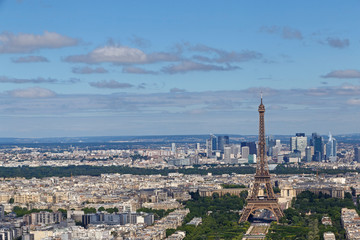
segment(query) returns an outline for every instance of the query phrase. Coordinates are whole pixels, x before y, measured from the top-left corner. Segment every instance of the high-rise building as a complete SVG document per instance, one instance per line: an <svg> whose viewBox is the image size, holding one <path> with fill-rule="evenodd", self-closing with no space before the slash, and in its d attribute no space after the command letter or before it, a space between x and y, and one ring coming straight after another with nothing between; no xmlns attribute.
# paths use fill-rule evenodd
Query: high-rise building
<svg viewBox="0 0 360 240"><path fill-rule="evenodd" d="M296 133L296 135L295 137L291 137L290 142L290 149L293 153L295 150L300 151L302 156L305 156L305 150L307 146L307 136L306 138L305 133Z"/></svg>
<svg viewBox="0 0 360 240"><path fill-rule="evenodd" d="M275 145L269 149L269 153L271 157L272 155L272 159L276 161L281 150L282 145L281 144L281 140L277 139L275 141Z"/></svg>
<svg viewBox="0 0 360 240"><path fill-rule="evenodd" d="M231 162L231 147L229 146L225 146L224 149L224 161L226 164L230 164Z"/></svg>
<svg viewBox="0 0 360 240"><path fill-rule="evenodd" d="M326 159L332 162L336 162L337 158L337 143L336 139L332 137L331 133L329 133L329 139L326 145Z"/></svg>
<svg viewBox="0 0 360 240"><path fill-rule="evenodd" d="M215 135L211 134L210 133L210 138L206 140L206 151L207 157L209 157L213 156L213 152L217 150L217 139Z"/></svg>
<svg viewBox="0 0 360 240"><path fill-rule="evenodd" d="M354 161L359 162L360 162L360 147L355 147L354 150Z"/></svg>
<svg viewBox="0 0 360 240"><path fill-rule="evenodd" d="M217 150L220 150L222 154L224 151L224 147L229 144L229 136L218 136L217 143L218 145Z"/></svg>
<svg viewBox="0 0 360 240"><path fill-rule="evenodd" d="M243 158L247 159L249 155L249 147L247 146L243 146L241 149L242 154L242 158Z"/></svg>
<svg viewBox="0 0 360 240"><path fill-rule="evenodd" d="M176 143L172 143L171 146L171 150L172 154L176 154Z"/></svg>
<svg viewBox="0 0 360 240"><path fill-rule="evenodd" d="M211 147L212 151L218 150L217 147L217 140L216 136L211 134L210 137L211 144L212 148Z"/></svg>
<svg viewBox="0 0 360 240"><path fill-rule="evenodd" d="M312 158L311 147L309 146L307 146L305 150L305 161L307 162L311 162Z"/></svg>
<svg viewBox="0 0 360 240"><path fill-rule="evenodd" d="M241 153L241 145L239 144L235 144L231 145L231 151L233 152L231 152L234 156L239 157Z"/></svg>
<svg viewBox="0 0 360 240"><path fill-rule="evenodd" d="M212 146L211 141L210 139L206 139L206 153L207 157L211 157L212 155Z"/></svg>
<svg viewBox="0 0 360 240"><path fill-rule="evenodd" d="M324 148L323 137L319 135L316 133L312 133L312 140L311 142L314 147L314 155L313 160L318 162L323 160L324 156Z"/></svg>
<svg viewBox="0 0 360 240"><path fill-rule="evenodd" d="M273 151L272 151L276 144L276 140L271 136L267 136L269 137L266 137L266 148L267 154L268 156L272 156L273 155Z"/></svg>
<svg viewBox="0 0 360 240"><path fill-rule="evenodd" d="M241 145L242 147L247 146L249 147L249 154L257 154L257 147L255 142L241 142Z"/></svg>

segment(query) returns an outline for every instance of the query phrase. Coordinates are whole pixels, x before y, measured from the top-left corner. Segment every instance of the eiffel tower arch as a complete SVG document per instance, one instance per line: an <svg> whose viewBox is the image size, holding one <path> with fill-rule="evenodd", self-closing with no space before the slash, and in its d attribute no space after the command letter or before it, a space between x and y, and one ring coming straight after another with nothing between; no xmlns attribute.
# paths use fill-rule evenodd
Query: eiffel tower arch
<svg viewBox="0 0 360 240"><path fill-rule="evenodd" d="M261 160L257 162L253 186L247 199L247 204L243 211L241 216L239 222L244 222L248 220L249 216L257 210L264 209L271 211L274 215L278 221L284 216L273 190L266 155L265 126L264 117L265 109L262 100L261 96L261 102L258 109L259 115L259 140L258 145L259 147L258 154ZM259 195L260 188L264 189L264 195Z"/></svg>

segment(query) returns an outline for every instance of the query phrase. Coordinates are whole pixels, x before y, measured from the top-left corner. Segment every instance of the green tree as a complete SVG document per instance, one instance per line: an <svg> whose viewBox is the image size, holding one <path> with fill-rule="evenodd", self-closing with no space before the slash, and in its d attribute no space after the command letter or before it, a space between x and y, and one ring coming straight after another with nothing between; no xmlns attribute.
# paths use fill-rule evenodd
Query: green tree
<svg viewBox="0 0 360 240"><path fill-rule="evenodd" d="M83 212L84 210L84 214L87 214L96 213L96 209L92 207L90 208L86 208L88 207L82 209Z"/></svg>
<svg viewBox="0 0 360 240"><path fill-rule="evenodd" d="M105 208L102 206L98 208L98 211L101 212L105 211Z"/></svg>

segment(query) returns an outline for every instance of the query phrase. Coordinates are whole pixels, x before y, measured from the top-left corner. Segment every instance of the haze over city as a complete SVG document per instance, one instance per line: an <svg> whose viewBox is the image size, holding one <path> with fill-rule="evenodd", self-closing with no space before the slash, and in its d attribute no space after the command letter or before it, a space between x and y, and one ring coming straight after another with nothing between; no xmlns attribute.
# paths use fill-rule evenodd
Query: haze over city
<svg viewBox="0 0 360 240"><path fill-rule="evenodd" d="M292 134L298 132L327 134L329 130L334 134L358 132L360 81L360 35L358 24L359 1L225 1L67 1L19 1L0 1L0 117L0 137L35 137L199 134L217 133L238 134L258 134L257 108L261 91L266 105L266 134Z"/></svg>

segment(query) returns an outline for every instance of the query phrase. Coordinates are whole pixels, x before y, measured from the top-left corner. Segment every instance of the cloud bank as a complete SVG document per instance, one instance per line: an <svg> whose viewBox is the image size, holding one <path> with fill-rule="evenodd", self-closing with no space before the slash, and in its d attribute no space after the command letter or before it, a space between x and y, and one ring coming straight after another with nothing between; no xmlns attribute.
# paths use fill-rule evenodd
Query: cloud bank
<svg viewBox="0 0 360 240"><path fill-rule="evenodd" d="M4 32L0 34L0 53L30 53L40 49L53 49L74 46L78 44L78 40L53 32L46 31L41 35L29 34L23 33L15 34L8 32Z"/></svg>
<svg viewBox="0 0 360 240"><path fill-rule="evenodd" d="M349 70L338 70L330 72L322 77L325 78L334 78L345 79L349 79L353 78L358 79L360 78L360 71L351 69L347 69Z"/></svg>
<svg viewBox="0 0 360 240"><path fill-rule="evenodd" d="M48 89L37 87L32 87L34 88L18 89L7 92L13 97L20 98L46 98L55 97L56 95L56 93Z"/></svg>
<svg viewBox="0 0 360 240"><path fill-rule="evenodd" d="M110 81L104 80L96 82L90 82L89 85L96 88L101 88L118 89L123 89L130 88L134 87L134 85L127 83L123 83L113 80L108 80Z"/></svg>
<svg viewBox="0 0 360 240"><path fill-rule="evenodd" d="M250 50L234 51L228 51L211 47L201 44L193 45L187 42L178 44L170 51L163 51L147 53L140 49L132 47L110 44L97 48L85 54L68 56L63 59L65 62L74 63L96 64L107 63L111 63L116 66L123 65L122 73L137 74L157 74L162 73L169 74L184 73L192 71L227 71L241 69L240 67L233 64L262 59L262 54L258 52ZM148 64L162 64L159 70L148 70L140 66Z"/></svg>

